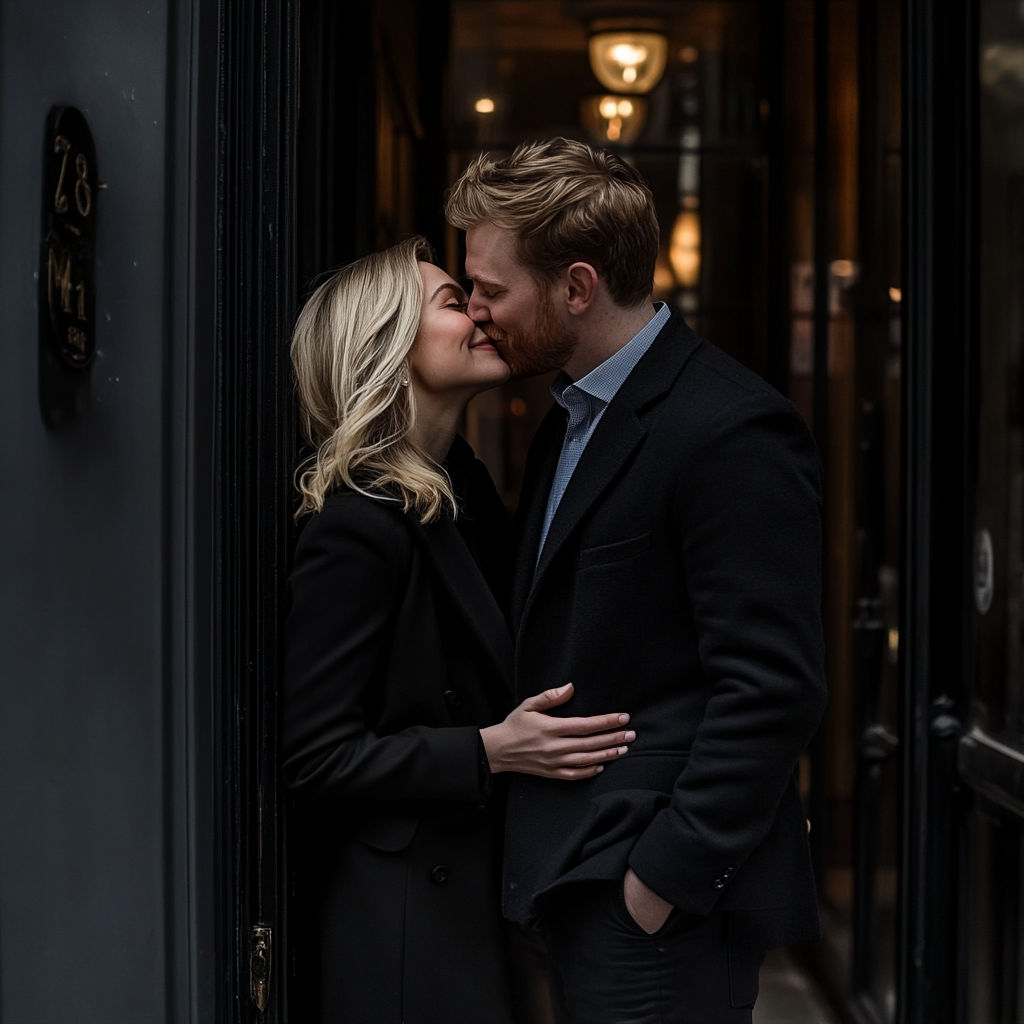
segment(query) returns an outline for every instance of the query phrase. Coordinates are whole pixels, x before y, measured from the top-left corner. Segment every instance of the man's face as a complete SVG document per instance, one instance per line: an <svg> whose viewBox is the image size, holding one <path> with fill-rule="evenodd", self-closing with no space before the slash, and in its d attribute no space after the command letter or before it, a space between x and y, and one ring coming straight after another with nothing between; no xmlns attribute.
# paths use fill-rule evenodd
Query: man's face
<svg viewBox="0 0 1024 1024"><path fill-rule="evenodd" d="M491 339L509 366L514 377L531 376L564 366L574 351L578 340L565 313L560 316L555 301L557 286L545 286L513 257L515 242L514 233L485 222L471 227L467 232L466 274L473 286L467 313Z"/></svg>

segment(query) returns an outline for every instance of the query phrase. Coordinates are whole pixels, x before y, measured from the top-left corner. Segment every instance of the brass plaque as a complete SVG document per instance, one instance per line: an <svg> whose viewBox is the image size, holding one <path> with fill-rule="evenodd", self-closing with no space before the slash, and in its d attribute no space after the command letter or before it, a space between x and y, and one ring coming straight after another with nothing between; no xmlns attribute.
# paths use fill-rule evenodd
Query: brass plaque
<svg viewBox="0 0 1024 1024"><path fill-rule="evenodd" d="M90 128L83 114L72 106L53 107L47 120L44 147L42 244L39 273L39 311L40 401L44 419L52 426L58 426L82 414L87 403L89 370L96 352L95 288L96 284L96 232L98 184L95 148Z"/></svg>

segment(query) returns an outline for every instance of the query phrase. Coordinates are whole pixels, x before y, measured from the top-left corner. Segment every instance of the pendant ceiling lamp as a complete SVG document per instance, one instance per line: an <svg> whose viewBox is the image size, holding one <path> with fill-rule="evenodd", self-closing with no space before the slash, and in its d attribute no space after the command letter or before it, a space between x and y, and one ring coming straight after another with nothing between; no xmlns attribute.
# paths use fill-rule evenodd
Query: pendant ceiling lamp
<svg viewBox="0 0 1024 1024"><path fill-rule="evenodd" d="M593 73L605 88L615 93L636 95L648 93L658 84L664 73L667 56L667 37L660 32L645 30L612 29L594 32L589 41L589 58Z"/></svg>

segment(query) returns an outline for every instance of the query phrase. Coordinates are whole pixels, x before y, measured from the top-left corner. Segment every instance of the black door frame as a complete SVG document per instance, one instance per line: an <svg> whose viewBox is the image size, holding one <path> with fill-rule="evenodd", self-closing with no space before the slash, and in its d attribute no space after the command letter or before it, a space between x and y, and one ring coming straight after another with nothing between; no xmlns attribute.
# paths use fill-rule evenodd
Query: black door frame
<svg viewBox="0 0 1024 1024"><path fill-rule="evenodd" d="M284 875L277 739L277 707L287 575L291 556L295 430L287 344L295 309L295 206L298 38L298 0L221 0L219 25L216 417L215 488L217 589L214 670L219 680L223 777L223 913L217 1019L229 1022L283 1020L286 997ZM252 975L269 969L266 1011L256 1009Z"/></svg>
<svg viewBox="0 0 1024 1024"><path fill-rule="evenodd" d="M906 1024L942 1024L965 1021L962 928L964 905L964 795L956 765L958 740L968 712L972 668L971 539L973 532L973 463L975 450L977 329L976 100L976 4L970 0L906 0L904 11L904 464L904 602L900 644L903 676L902 823L898 1019Z"/></svg>

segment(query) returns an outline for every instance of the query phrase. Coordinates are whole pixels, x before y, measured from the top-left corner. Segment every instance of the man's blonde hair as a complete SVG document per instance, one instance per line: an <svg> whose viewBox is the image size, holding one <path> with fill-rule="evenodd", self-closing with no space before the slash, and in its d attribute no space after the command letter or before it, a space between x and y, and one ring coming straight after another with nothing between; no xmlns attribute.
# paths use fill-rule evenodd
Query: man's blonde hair
<svg viewBox="0 0 1024 1024"><path fill-rule="evenodd" d="M338 270L316 289L302 310L293 333L291 349L303 433L317 451L300 469L298 486L303 498L296 517L322 509L327 492L340 484L374 498L399 502L405 511L414 510L425 523L447 508L455 513L455 499L446 473L414 445L408 436L415 417L414 391L409 382L408 356L417 336L422 311L423 283L418 261L432 261L432 251L424 238L414 237Z"/></svg>
<svg viewBox="0 0 1024 1024"><path fill-rule="evenodd" d="M485 153L477 157L446 195L445 212L448 222L463 230L486 221L517 234L515 258L542 280L551 280L574 262L588 262L599 272L616 304L629 308L642 304L651 294L659 244L659 230L653 196L640 174L617 155L576 141L558 138L519 145L510 156L498 160Z"/></svg>

